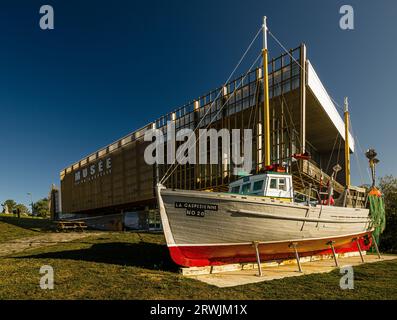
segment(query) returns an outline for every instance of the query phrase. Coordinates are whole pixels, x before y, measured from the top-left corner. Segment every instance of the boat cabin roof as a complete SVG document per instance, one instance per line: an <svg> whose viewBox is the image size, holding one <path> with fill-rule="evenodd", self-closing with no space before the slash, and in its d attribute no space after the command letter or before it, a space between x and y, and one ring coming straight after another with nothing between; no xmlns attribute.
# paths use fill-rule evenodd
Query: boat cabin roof
<svg viewBox="0 0 397 320"><path fill-rule="evenodd" d="M282 172L266 172L266 173L247 176L240 179L229 184L229 193L232 193L249 195L266 196L274 198L293 198L293 189L292 178L291 174Z"/></svg>
<svg viewBox="0 0 397 320"><path fill-rule="evenodd" d="M274 172L270 171L265 173L245 176L229 184L232 185L237 185L242 183L246 183L250 181L264 180L268 177L288 176L292 177L290 173L280 172Z"/></svg>

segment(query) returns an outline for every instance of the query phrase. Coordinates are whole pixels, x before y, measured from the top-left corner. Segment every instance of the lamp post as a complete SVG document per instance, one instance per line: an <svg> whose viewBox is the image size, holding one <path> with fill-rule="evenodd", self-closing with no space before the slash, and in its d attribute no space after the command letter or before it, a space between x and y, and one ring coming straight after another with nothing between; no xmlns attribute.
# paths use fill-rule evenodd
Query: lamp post
<svg viewBox="0 0 397 320"><path fill-rule="evenodd" d="M373 149L368 149L366 153L365 154L369 161L371 171L372 175L372 188L374 188L376 184L376 166L379 161L376 157L377 156L377 152Z"/></svg>
<svg viewBox="0 0 397 320"><path fill-rule="evenodd" d="M32 213L31 211L32 216L34 212L33 211L33 206L32 193L31 194L30 192L26 194L30 196L31 203L31 207Z"/></svg>

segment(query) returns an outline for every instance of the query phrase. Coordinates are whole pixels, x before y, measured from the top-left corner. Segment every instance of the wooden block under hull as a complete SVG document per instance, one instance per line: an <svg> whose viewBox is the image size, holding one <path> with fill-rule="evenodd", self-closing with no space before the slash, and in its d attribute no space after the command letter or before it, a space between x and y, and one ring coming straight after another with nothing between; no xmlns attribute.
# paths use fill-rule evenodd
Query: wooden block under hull
<svg viewBox="0 0 397 320"><path fill-rule="evenodd" d="M180 273L185 276L193 276L200 275L213 274L236 271L245 270L253 270L258 269L258 263L237 263L235 264L229 264L216 266L196 267L192 267L180 268ZM282 260L268 261L261 263L262 268L271 267L276 267L284 265L298 264L297 263L296 259L289 259L287 260ZM328 260L332 260L334 256L330 255L316 255L314 256L300 257L300 263L306 263L315 261ZM358 251L351 251L353 252L338 253L337 256L339 258L356 257L361 255ZM363 251L362 254L366 256L366 251Z"/></svg>

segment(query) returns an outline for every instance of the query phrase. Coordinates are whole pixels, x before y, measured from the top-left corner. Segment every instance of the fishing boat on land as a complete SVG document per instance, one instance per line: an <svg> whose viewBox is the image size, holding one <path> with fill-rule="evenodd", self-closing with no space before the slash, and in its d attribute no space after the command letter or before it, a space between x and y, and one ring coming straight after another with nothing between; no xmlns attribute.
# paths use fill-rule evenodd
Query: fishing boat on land
<svg viewBox="0 0 397 320"><path fill-rule="evenodd" d="M373 184L368 193L364 188L350 186L350 163L348 134L349 126L349 117L347 99L345 103L345 124L346 136L345 157L346 189L337 199L333 197L333 178L341 168L338 164L333 168L334 173L324 193L320 190L312 190L304 196L295 191L293 177L281 164L270 164L269 102L267 70L268 53L266 35L268 31L265 18L263 30L264 34L263 63L264 71L264 113L267 117L264 130L268 142L265 148L263 171L242 178L229 184L229 192L215 192L167 189L162 183L157 184L156 193L164 233L172 259L179 265L188 267L217 265L283 259L306 256L369 250L374 241L372 234L377 226L367 207L368 200L382 197L380 193ZM377 162L375 152L371 150L367 153L372 170ZM310 157L308 153L295 155L297 161ZM318 196L314 198L310 196L313 192Z"/></svg>
<svg viewBox="0 0 397 320"><path fill-rule="evenodd" d="M231 184L229 193L222 193L199 191L170 190L160 186L157 188L161 216L165 235L172 258L178 264L184 266L203 266L256 261L254 245L258 246L261 261L287 258L294 255L295 248L301 256L327 254L332 248L340 252L357 251L359 245L362 251L370 247L373 228L372 221L369 216L369 210L365 208L343 207L332 205L295 203L293 197L292 177L288 174L269 172L263 174L246 177Z"/></svg>

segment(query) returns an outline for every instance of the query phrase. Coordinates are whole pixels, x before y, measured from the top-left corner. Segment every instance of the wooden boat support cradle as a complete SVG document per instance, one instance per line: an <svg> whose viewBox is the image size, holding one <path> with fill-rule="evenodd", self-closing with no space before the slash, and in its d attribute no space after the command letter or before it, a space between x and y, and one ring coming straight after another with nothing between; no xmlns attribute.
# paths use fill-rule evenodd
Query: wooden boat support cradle
<svg viewBox="0 0 397 320"><path fill-rule="evenodd" d="M359 241L359 239L358 238L354 238L353 241L355 241L360 255L361 259L363 263L365 262L364 259L361 248Z"/></svg>
<svg viewBox="0 0 397 320"><path fill-rule="evenodd" d="M329 245L332 251L334 260L335 262L335 266L338 267L339 267L339 264L337 259L336 252L334 246L335 241L330 241L326 244Z"/></svg>
<svg viewBox="0 0 397 320"><path fill-rule="evenodd" d="M290 244L290 248L291 246L294 250L295 256L297 261L298 269L299 267L299 272L302 273L302 270L300 262L299 254L297 249L298 243L296 242L294 242Z"/></svg>
<svg viewBox="0 0 397 320"><path fill-rule="evenodd" d="M263 244L259 241L253 241L252 244L255 249L256 256L257 260L258 272L257 276L262 278L263 274L261 263L262 264L260 257L259 250L260 244ZM301 266L299 254L297 249L300 242L294 241L288 246L294 250L295 257L297 264L298 268L298 272L303 273L302 266ZM326 244L331 248L335 264L335 266L339 268L339 264L334 246L335 242L331 240ZM359 243L360 237L355 237L352 241L356 242L362 262L365 262L361 248ZM372 233L373 246L374 246L378 256L378 259L382 259L376 240Z"/></svg>

